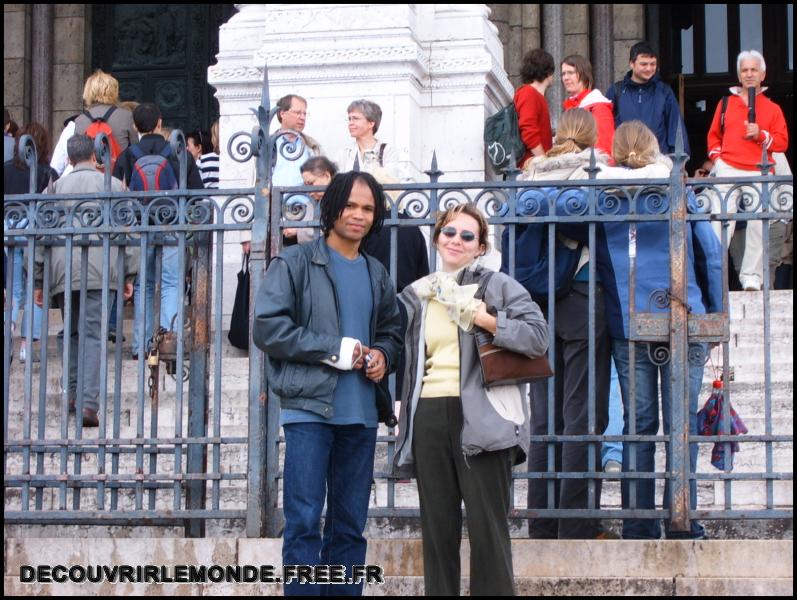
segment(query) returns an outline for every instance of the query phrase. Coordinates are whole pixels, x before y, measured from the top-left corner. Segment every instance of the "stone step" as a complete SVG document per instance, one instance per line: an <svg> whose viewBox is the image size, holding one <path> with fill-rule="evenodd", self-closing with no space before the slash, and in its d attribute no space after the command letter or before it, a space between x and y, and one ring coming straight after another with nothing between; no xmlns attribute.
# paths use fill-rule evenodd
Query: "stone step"
<svg viewBox="0 0 797 600"><path fill-rule="evenodd" d="M516 539L511 542L517 594L597 595L644 594L688 595L740 593L773 595L791 593L793 548L792 541L648 541L530 540ZM47 594L54 590L51 584L23 584L18 580L22 565L114 565L124 563L139 565L272 565L281 575L281 539L140 539L10 538L5 543L5 589L8 594ZM380 566L386 579L385 584L365 586L365 595L420 595L424 592L422 547L419 539L369 539L366 563ZM156 587L152 584L57 584L60 595L152 593L157 589L157 594L279 595L282 586L271 584L169 584ZM470 554L467 538L461 548L462 579L461 593L469 594Z"/></svg>
<svg viewBox="0 0 797 600"><path fill-rule="evenodd" d="M735 578L633 578L617 577L595 578L584 577L526 578L515 577L515 591L518 596L577 596L581 597L635 595L678 596L788 596L793 595L793 578L757 578L753 579ZM109 585L86 583L39 584L20 583L18 576L4 576L4 588L10 596L37 595L51 595L56 584L59 596L111 595L160 596L283 596L283 586L279 584L178 584L119 584ZM410 577L385 577L382 585L365 585L362 596L425 596L423 576ZM460 586L460 596L470 596L470 580L462 578Z"/></svg>

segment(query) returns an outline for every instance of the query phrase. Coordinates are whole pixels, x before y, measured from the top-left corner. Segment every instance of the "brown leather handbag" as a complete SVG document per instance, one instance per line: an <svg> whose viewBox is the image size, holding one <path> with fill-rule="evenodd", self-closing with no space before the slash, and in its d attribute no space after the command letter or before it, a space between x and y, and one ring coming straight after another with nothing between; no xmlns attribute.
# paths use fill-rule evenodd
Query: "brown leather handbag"
<svg viewBox="0 0 797 600"><path fill-rule="evenodd" d="M526 383L539 378L546 378L554 376L546 355L534 358L494 345L494 336L481 328L475 328L473 336L477 347L484 387L488 388L494 386ZM493 274L489 274L483 281L476 295L478 299L483 299L485 288Z"/></svg>

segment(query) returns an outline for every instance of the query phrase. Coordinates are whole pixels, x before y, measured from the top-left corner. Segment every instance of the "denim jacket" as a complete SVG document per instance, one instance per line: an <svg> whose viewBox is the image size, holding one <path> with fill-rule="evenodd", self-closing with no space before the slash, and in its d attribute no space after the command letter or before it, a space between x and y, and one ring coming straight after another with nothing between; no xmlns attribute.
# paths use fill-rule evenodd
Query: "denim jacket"
<svg viewBox="0 0 797 600"><path fill-rule="evenodd" d="M279 398L282 408L307 410L327 418L335 416L332 404L339 371L321 361L338 362L342 342L338 297L330 266L330 257L325 238L320 238L312 243L292 246L274 259L257 291L254 310L253 341L266 355L266 370L270 392ZM401 320L394 287L383 265L367 254L363 254L370 274L373 308L370 325L371 347L381 350L386 359L388 373L395 369L401 346ZM392 416L392 399L384 392L384 386L377 386L377 408L379 420L383 422Z"/></svg>

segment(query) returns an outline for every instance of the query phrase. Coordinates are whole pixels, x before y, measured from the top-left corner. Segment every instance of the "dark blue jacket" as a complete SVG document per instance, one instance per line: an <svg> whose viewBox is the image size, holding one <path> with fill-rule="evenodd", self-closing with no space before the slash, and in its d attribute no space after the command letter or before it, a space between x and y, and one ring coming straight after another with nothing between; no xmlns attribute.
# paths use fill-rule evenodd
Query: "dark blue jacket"
<svg viewBox="0 0 797 600"><path fill-rule="evenodd" d="M625 121L641 120L652 130L659 142L660 149L663 154L670 154L674 152L676 135L679 126L683 127L685 153L689 154L690 150L685 127L678 103L670 86L663 82L658 73L650 80L643 84L635 83L631 78L630 70L621 82L617 82L608 89L605 95L613 104L616 128ZM619 86L619 99L616 93Z"/></svg>
<svg viewBox="0 0 797 600"><path fill-rule="evenodd" d="M596 228L596 265L606 296L607 321L611 338L618 339L629 339L629 323L631 255L636 255L635 279L635 306L637 312L668 312L669 308L657 305L653 298L655 292L670 289L670 236L669 221L666 217L662 220L637 222L635 240L631 240L631 222L600 222ZM720 242L708 221L688 221L687 233L687 302L693 314L722 312L722 254ZM666 196L656 192L646 193L643 188L630 202L628 198L619 198L617 194L599 199L598 214L625 215L667 215L670 209ZM559 228L567 235L584 242L588 241L588 226L580 224L560 224ZM688 213L697 212L693 195L690 191L687 204ZM571 205L567 214L579 214L578 210ZM636 207L631 211L632 201Z"/></svg>

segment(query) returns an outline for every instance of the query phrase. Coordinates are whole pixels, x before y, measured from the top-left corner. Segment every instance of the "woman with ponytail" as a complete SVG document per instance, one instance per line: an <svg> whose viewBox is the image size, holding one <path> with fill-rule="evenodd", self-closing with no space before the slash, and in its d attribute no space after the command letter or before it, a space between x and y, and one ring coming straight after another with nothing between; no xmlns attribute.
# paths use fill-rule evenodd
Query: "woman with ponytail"
<svg viewBox="0 0 797 600"><path fill-rule="evenodd" d="M590 433L590 394L594 396L594 430L603 432L608 422L608 404L611 348L604 316L604 296L601 284L596 281L594 299L595 346L589 347L589 249L557 232L556 273L562 272L560 261L570 252L573 267L566 269L565 281L555 292L555 356L549 357L556 376L549 380L538 380L531 384L531 419L532 435L585 435ZM547 181L553 186L561 182L587 179L590 160L598 138L598 130L592 115L582 108L574 108L561 114L553 147L543 156L533 158L527 164L521 179L534 182ZM557 443L554 463L548 461L549 443L531 442L529 472L584 472L596 469L601 465L588 463L590 444L595 448L594 456L600 458L600 445L593 442ZM589 478L579 477L558 480L552 488L542 481L530 480L530 509L545 509L549 507L549 492L554 495L554 508L579 509L600 507L600 480L594 480L596 503L591 507L588 502ZM599 519L562 519L538 518L530 520L530 537L545 539L594 539L601 535ZM538 262L548 258L547 225L517 225L515 270L536 268L528 262L533 255L539 257ZM609 157L596 149L595 154L597 166L606 166ZM588 373L591 361L595 367L594 387L590 389ZM545 303L549 296L535 296L535 291L520 279L538 302ZM548 385L554 385L554 404L548 403ZM504 251L502 271L506 271L509 252ZM548 427L550 410L554 429ZM542 248L542 253L529 250Z"/></svg>

